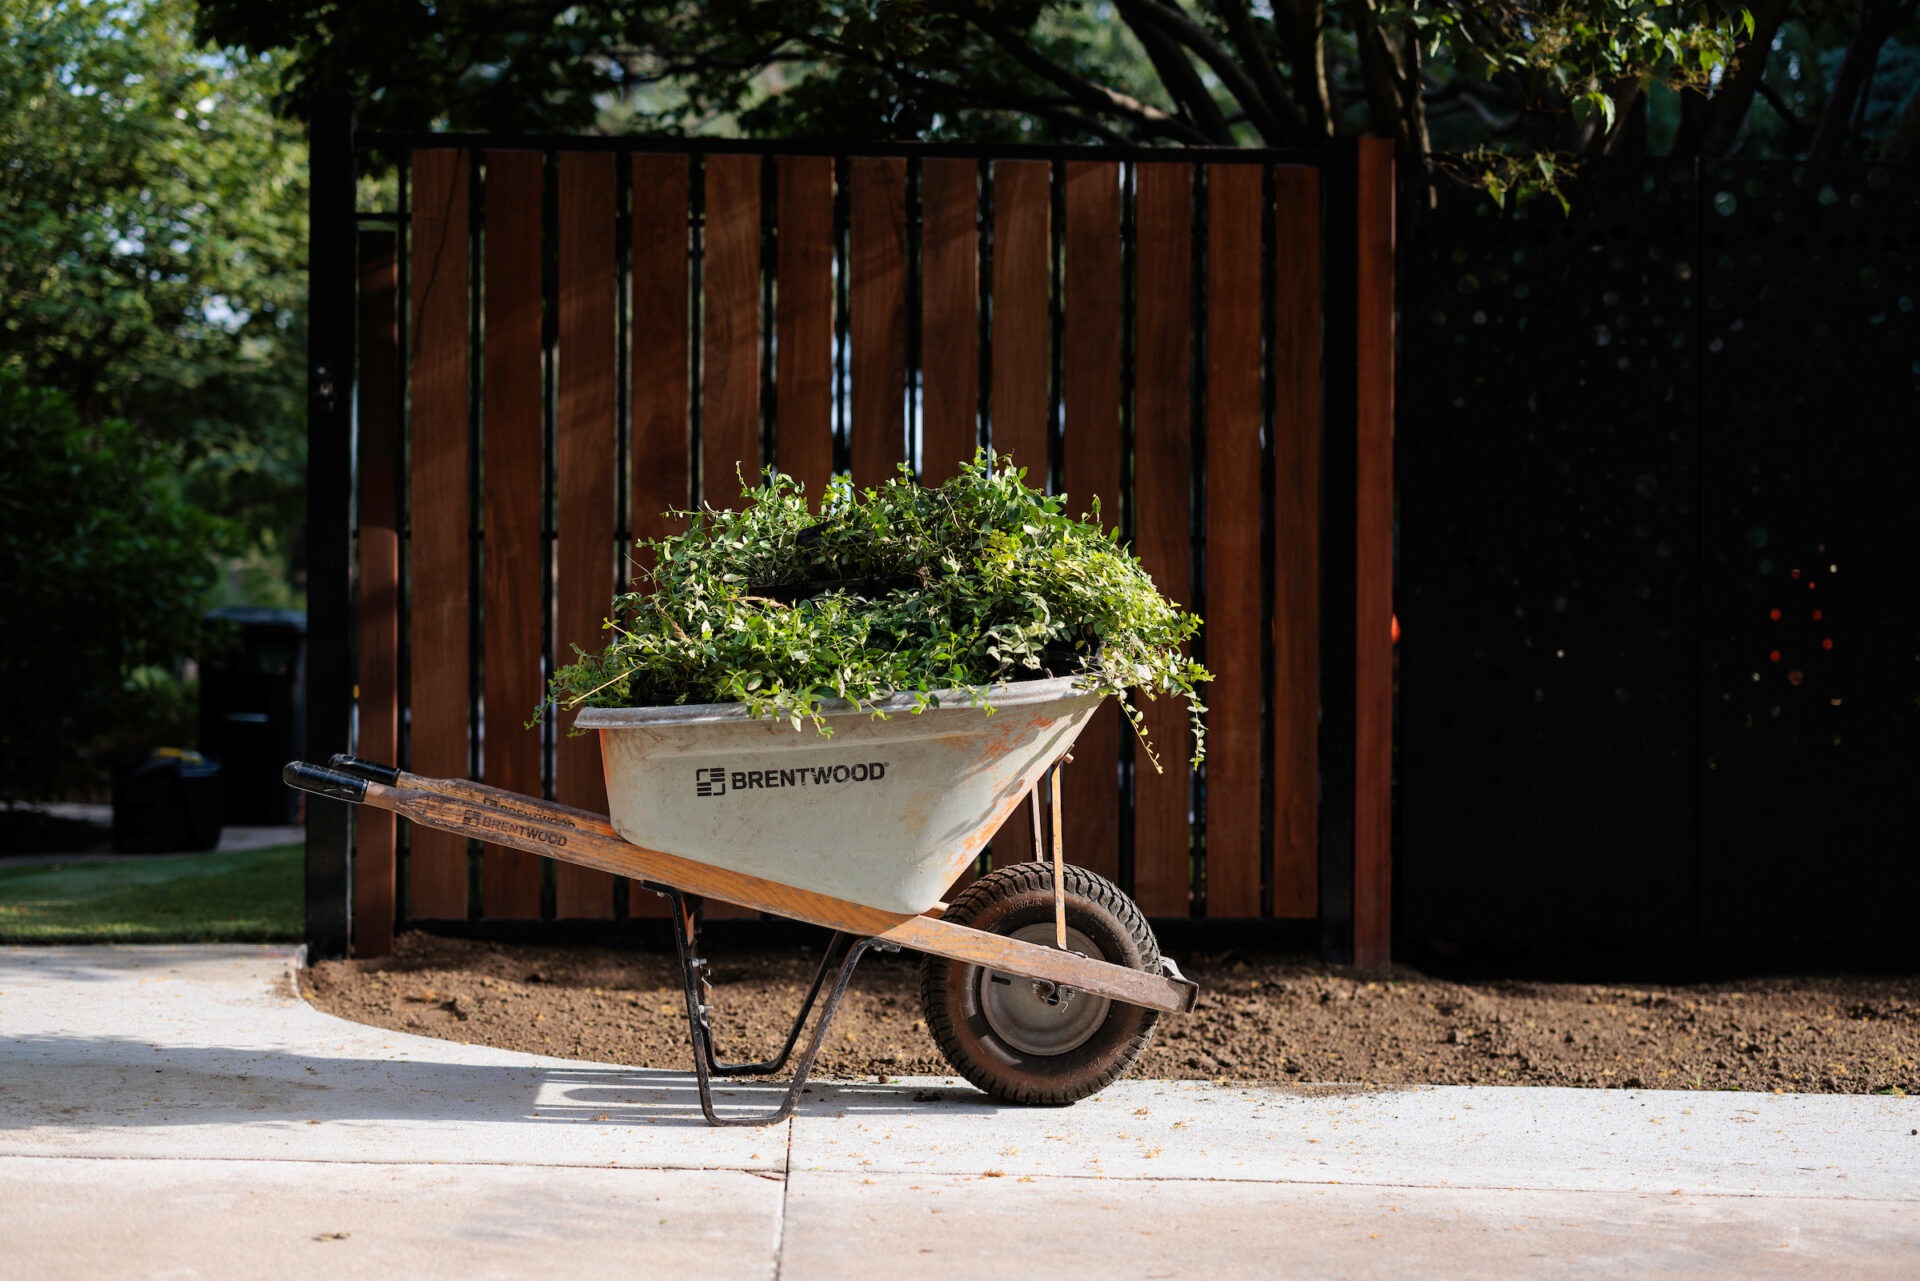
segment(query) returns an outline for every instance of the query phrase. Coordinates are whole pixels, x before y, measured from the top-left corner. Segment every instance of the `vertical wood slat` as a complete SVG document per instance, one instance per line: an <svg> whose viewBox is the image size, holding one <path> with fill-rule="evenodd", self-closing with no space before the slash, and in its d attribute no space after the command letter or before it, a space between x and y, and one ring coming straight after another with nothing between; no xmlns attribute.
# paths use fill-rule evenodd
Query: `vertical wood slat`
<svg viewBox="0 0 1920 1281"><path fill-rule="evenodd" d="M1121 205L1118 164L1074 161L1067 164L1065 177L1064 422L1064 488L1073 500L1071 511L1091 515L1097 498L1104 526L1113 527L1120 518L1122 307ZM1099 709L1074 746L1074 763L1063 776L1063 796L1067 854L1070 861L1117 881L1119 874L1119 708L1111 705Z"/></svg>
<svg viewBox="0 0 1920 1281"><path fill-rule="evenodd" d="M1356 701L1353 902L1354 963L1361 968L1376 968L1389 963L1391 946L1390 778L1391 774L1393 409L1394 351L1394 151L1390 139L1366 138L1359 140L1357 258L1358 357L1356 419L1357 474L1355 695Z"/></svg>
<svg viewBox="0 0 1920 1281"><path fill-rule="evenodd" d="M398 759L399 731L398 647L399 635L399 531L396 466L398 455L398 296L397 238L392 231L364 231L359 234L358 399L357 403L359 472L357 566L357 755L386 763ZM363 807L355 817L351 950L354 957L382 956L391 953L396 915L396 820L393 814Z"/></svg>
<svg viewBox="0 0 1920 1281"><path fill-rule="evenodd" d="M756 484L762 462L760 432L761 159L752 155L711 156L706 160L702 327L702 500L721 508L738 507L741 481Z"/></svg>
<svg viewBox="0 0 1920 1281"><path fill-rule="evenodd" d="M608 637L602 626L615 587L616 353L615 157L605 153L562 152L558 162L558 357L556 434L558 571L556 648L565 656L575 644L590 652L603 648ZM556 745L556 800L602 814L607 806L597 739L562 735ZM558 917L607 917L613 913L611 876L562 861L555 866L555 912Z"/></svg>
<svg viewBox="0 0 1920 1281"><path fill-rule="evenodd" d="M1148 162L1137 169L1136 202L1135 549L1162 592L1183 607L1191 604L1192 166ZM1143 748L1135 752L1134 899L1149 915L1182 916L1189 914L1191 882L1189 733L1184 703L1163 698L1142 704L1146 731L1162 766L1157 773Z"/></svg>
<svg viewBox="0 0 1920 1281"><path fill-rule="evenodd" d="M980 163L975 159L927 158L921 166L921 430L919 476L922 484L937 485L951 478L974 457L981 444L980 311ZM947 894L949 898L974 879L980 859L963 871ZM1015 819L1025 822L1024 806Z"/></svg>
<svg viewBox="0 0 1920 1281"><path fill-rule="evenodd" d="M762 463L760 380L761 336L761 158L747 155L715 155L706 159L703 261L701 421L702 443L701 500L720 508L738 508L741 483L757 484ZM717 903L707 905L706 914L715 917L740 915L741 909Z"/></svg>
<svg viewBox="0 0 1920 1281"><path fill-rule="evenodd" d="M409 769L428 775L465 777L469 767L469 707L470 365L468 152L428 148L412 154L410 432L408 580L410 584L410 682ZM468 915L468 842L461 836L415 828L409 832L408 908L413 919L464 918Z"/></svg>
<svg viewBox="0 0 1920 1281"><path fill-rule="evenodd" d="M488 784L536 796L543 792L540 735L522 727L541 697L544 497L542 200L544 160L536 151L485 152L484 307L482 436L483 466L483 778ZM541 908L542 861L538 856L489 844L482 848L482 911L489 918L538 918Z"/></svg>
<svg viewBox="0 0 1920 1281"><path fill-rule="evenodd" d="M689 159L671 155L639 155L632 159L630 428L631 518L634 540L656 540L680 531L684 523L665 514L672 510L686 510L691 503L689 191ZM666 905L652 894L633 893L629 906L630 916L663 916ZM650 553L636 547L628 549L620 577L641 575L652 568Z"/></svg>
<svg viewBox="0 0 1920 1281"><path fill-rule="evenodd" d="M1251 165L1213 165L1208 178L1205 426L1207 663L1220 696L1209 700L1206 768L1206 912L1209 917L1258 917L1261 907L1262 638L1261 537L1262 475L1261 276L1248 268L1261 260L1263 171Z"/></svg>
<svg viewBox="0 0 1920 1281"><path fill-rule="evenodd" d="M1321 244L1319 171L1305 167L1282 167L1275 171L1275 312L1273 341L1274 437L1274 785L1272 914L1279 919L1314 917L1318 900L1320 452Z"/></svg>
<svg viewBox="0 0 1920 1281"><path fill-rule="evenodd" d="M833 163L830 157L782 157L778 162L776 313L776 405L775 460L780 470L800 481L809 500L818 505L832 472L833 445L831 413L834 284Z"/></svg>
<svg viewBox="0 0 1920 1281"><path fill-rule="evenodd" d="M641 155L632 159L631 332L631 519L635 541L659 539L680 531L685 523L666 515L671 510L686 510L695 499L691 491L690 371L689 162L685 156ZM649 554L634 548L628 573L651 569Z"/></svg>
<svg viewBox="0 0 1920 1281"><path fill-rule="evenodd" d="M978 199L978 162L971 159L929 158L922 165L922 305L923 387L921 479L924 484L938 484L953 475L960 464L971 459L979 444Z"/></svg>
<svg viewBox="0 0 1920 1281"><path fill-rule="evenodd" d="M1050 367L1050 165L1045 161L1001 160L993 165L990 430L993 449L1027 471L1026 483L1042 491L1049 489L1048 402ZM1029 810L1023 805L1002 825L990 844L995 867L1036 858Z"/></svg>
<svg viewBox="0 0 1920 1281"><path fill-rule="evenodd" d="M993 205L991 363L991 425L994 448L1028 470L1027 483L1042 490L1049 488L1048 426L1050 250L1049 164L1041 160L997 161L993 169Z"/></svg>
<svg viewBox="0 0 1920 1281"><path fill-rule="evenodd" d="M853 157L849 163L850 227L849 338L851 349L851 474L856 487L876 486L893 477L898 464L906 457L905 437L906 311L906 167L904 159L893 157Z"/></svg>

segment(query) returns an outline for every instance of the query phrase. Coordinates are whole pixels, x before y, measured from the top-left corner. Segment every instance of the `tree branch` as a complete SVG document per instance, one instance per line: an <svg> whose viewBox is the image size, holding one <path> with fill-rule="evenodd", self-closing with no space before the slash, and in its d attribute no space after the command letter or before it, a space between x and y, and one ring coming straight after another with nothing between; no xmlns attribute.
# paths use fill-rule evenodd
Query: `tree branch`
<svg viewBox="0 0 1920 1281"><path fill-rule="evenodd" d="M1176 0L1139 0L1145 13L1165 30L1170 38L1192 49L1211 68L1242 107L1269 145L1302 145L1306 140L1306 125L1295 106L1282 91L1270 100L1246 69L1203 28L1180 9ZM1242 10L1248 41L1241 54L1250 64L1264 69L1271 80L1272 71L1261 49L1249 15ZM1221 8L1231 11L1238 7L1236 0L1221 0Z"/></svg>
<svg viewBox="0 0 1920 1281"><path fill-rule="evenodd" d="M1757 95L1769 104L1785 124L1791 129L1798 139L1804 140L1811 135L1812 127L1795 113L1787 102L1769 83L1762 79L1756 86Z"/></svg>
<svg viewBox="0 0 1920 1281"><path fill-rule="evenodd" d="M901 64L878 58L838 41L810 33L796 32L793 38L820 51L850 62L860 63L902 82L944 94L960 105L985 110L1017 110L1047 116L1115 144L1124 144L1127 140L1102 122L1067 109L1068 98L1055 99L1015 93L1008 90L965 86L926 75Z"/></svg>
<svg viewBox="0 0 1920 1281"><path fill-rule="evenodd" d="M1855 107L1877 63L1881 49L1901 22L1914 11L1916 0L1864 0L1862 21L1845 54L1832 91L1808 149L1808 159L1815 161L1827 161L1836 158L1853 121Z"/></svg>
<svg viewBox="0 0 1920 1281"><path fill-rule="evenodd" d="M1278 74L1253 19L1247 0L1215 0L1234 47L1262 95L1277 113L1288 115L1302 134L1308 133L1304 116Z"/></svg>
<svg viewBox="0 0 1920 1281"><path fill-rule="evenodd" d="M1881 158L1888 161L1906 162L1920 157L1920 90L1916 90L1905 103L1883 148Z"/></svg>
<svg viewBox="0 0 1920 1281"><path fill-rule="evenodd" d="M1307 132L1315 139L1331 138L1334 133L1332 97L1327 82L1324 51L1325 0L1273 0L1275 29L1279 34L1287 55L1295 102L1304 115Z"/></svg>
<svg viewBox="0 0 1920 1281"><path fill-rule="evenodd" d="M1644 91L1644 82L1637 78L1629 81L1612 94L1616 104L1616 121L1601 142L1600 155L1614 154L1637 120L1637 108Z"/></svg>
<svg viewBox="0 0 1920 1281"><path fill-rule="evenodd" d="M1118 113L1140 128L1191 143L1203 143L1208 140L1191 126L1159 108L1113 89L1086 81L1050 59L992 15L977 7L969 6L961 11L963 16L998 44L1023 66L1061 89L1089 110Z"/></svg>
<svg viewBox="0 0 1920 1281"><path fill-rule="evenodd" d="M1763 80L1768 56L1775 37L1789 10L1789 0L1758 0L1751 11L1755 23L1753 36L1739 48L1732 73L1722 79L1720 86L1696 117L1695 137L1685 139L1675 152L1712 156L1723 156L1751 111L1752 101Z"/></svg>
<svg viewBox="0 0 1920 1281"><path fill-rule="evenodd" d="M1144 12L1150 0L1120 0L1119 9L1129 28L1140 41L1170 95L1208 142L1223 146L1234 146L1232 131L1219 107L1180 47Z"/></svg>
<svg viewBox="0 0 1920 1281"><path fill-rule="evenodd" d="M1377 11L1373 0L1349 0L1348 7L1360 56L1361 70L1373 128L1391 132L1398 141L1405 142L1403 110L1399 97L1399 87L1402 76L1393 50L1378 22Z"/></svg>

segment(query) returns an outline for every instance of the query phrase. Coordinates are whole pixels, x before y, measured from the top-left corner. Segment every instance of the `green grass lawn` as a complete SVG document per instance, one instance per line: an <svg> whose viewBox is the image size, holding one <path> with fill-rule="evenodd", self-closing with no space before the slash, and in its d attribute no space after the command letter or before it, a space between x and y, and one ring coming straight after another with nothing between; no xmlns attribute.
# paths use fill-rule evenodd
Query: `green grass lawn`
<svg viewBox="0 0 1920 1281"><path fill-rule="evenodd" d="M303 929L303 847L291 844L262 850L82 864L0 868L0 943L149 942L299 940Z"/></svg>

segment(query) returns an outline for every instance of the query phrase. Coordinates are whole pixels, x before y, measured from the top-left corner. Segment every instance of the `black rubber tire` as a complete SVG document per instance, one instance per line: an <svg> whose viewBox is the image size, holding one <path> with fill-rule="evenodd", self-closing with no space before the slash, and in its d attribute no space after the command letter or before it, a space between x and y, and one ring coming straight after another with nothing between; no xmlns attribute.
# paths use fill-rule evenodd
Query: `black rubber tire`
<svg viewBox="0 0 1920 1281"><path fill-rule="evenodd" d="M1026 1105L1063 1106L1093 1094L1123 1075L1149 1046L1159 1012L1115 1000L1089 1038L1063 1054L1037 1054L1020 1049L994 1030L982 1008L983 968L929 955L922 967L922 1007L928 1029L945 1058L960 1075L997 1100ZM1149 925L1132 901L1111 882L1085 869L1069 866L1063 870L1067 925L1093 945L1103 960L1154 973L1160 970L1160 953ZM944 919L999 935L1042 923L1051 931L1054 918L1052 868L1046 863L1022 863L995 870L969 884L950 904Z"/></svg>

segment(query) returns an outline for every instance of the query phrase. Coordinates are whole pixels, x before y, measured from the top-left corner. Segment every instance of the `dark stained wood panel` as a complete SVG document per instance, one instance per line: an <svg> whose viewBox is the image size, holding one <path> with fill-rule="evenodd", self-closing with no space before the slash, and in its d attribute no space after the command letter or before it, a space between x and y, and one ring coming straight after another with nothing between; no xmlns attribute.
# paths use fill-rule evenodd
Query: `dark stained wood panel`
<svg viewBox="0 0 1920 1281"><path fill-rule="evenodd" d="M776 389L775 460L780 470L800 481L809 500L817 506L831 475L833 463L832 403L834 299L833 161L830 157L783 157L777 162Z"/></svg>
<svg viewBox="0 0 1920 1281"><path fill-rule="evenodd" d="M761 363L761 157L745 155L709 156L706 161L703 262L701 422L702 444L701 499L719 508L739 507L741 484L757 484L762 463L760 379ZM707 916L736 916L741 909L718 903L707 905Z"/></svg>
<svg viewBox="0 0 1920 1281"><path fill-rule="evenodd" d="M990 363L991 367L990 426L993 449L1027 471L1027 484L1043 490L1050 489L1048 431L1050 356L1050 244L1049 163L1031 160L1000 160L993 165ZM1029 812L1024 807L1006 821L991 841L995 867L1036 858Z"/></svg>
<svg viewBox="0 0 1920 1281"><path fill-rule="evenodd" d="M1317 169L1285 166L1275 171L1275 255L1273 361L1274 399L1274 645L1272 915L1282 918L1311 918L1318 911L1319 661L1321 276L1320 187Z"/></svg>
<svg viewBox="0 0 1920 1281"><path fill-rule="evenodd" d="M991 425L994 448L1028 471L1028 483L1043 490L1049 487L1048 429L1050 353L1050 240L1049 163L1031 160L1002 161L993 166L993 215L991 333Z"/></svg>
<svg viewBox="0 0 1920 1281"><path fill-rule="evenodd" d="M754 156L710 156L706 162L702 327L702 500L722 509L738 507L741 483L756 484L762 462L760 429L761 159Z"/></svg>
<svg viewBox="0 0 1920 1281"><path fill-rule="evenodd" d="M922 483L937 484L951 476L978 449L980 389L979 369L978 260L979 163L972 159L930 158L923 162L921 177L922 219L922 437L920 467Z"/></svg>
<svg viewBox="0 0 1920 1281"><path fill-rule="evenodd" d="M634 156L631 169L630 430L630 519L635 542L663 538L684 528L684 521L666 513L689 508L691 496L690 379L689 159L681 155ZM630 886L629 915L655 917L667 914L663 900ZM641 577L652 565L651 553L635 545L626 549L620 577Z"/></svg>
<svg viewBox="0 0 1920 1281"><path fill-rule="evenodd" d="M411 159L410 453L408 515L410 769L431 776L466 777L469 769L470 717L469 678L470 541L472 532L470 486L470 424L469 157L465 151L433 149L414 152ZM451 834L415 829L409 835L407 908L412 919L464 919L468 914L468 842Z"/></svg>
<svg viewBox="0 0 1920 1281"><path fill-rule="evenodd" d="M1106 162L1070 161L1065 168L1063 407L1064 411L1063 478L1073 513L1092 515L1097 498L1104 526L1116 527L1120 519L1123 266L1120 237L1121 199L1119 166ZM1119 874L1119 773L1120 711L1111 703L1097 711L1074 747L1074 762L1062 777L1067 860L1117 881Z"/></svg>
<svg viewBox="0 0 1920 1281"><path fill-rule="evenodd" d="M399 391L397 238L392 231L362 231L359 235L358 360L357 404L358 450L357 754L367 759L393 763L399 756L399 531L397 485ZM351 954L357 958L390 954L396 917L396 820L393 814L364 807L355 814Z"/></svg>
<svg viewBox="0 0 1920 1281"><path fill-rule="evenodd" d="M1392 720L1393 426L1394 338L1394 153L1391 139L1364 138L1359 141L1357 259L1358 361L1356 419L1357 474L1355 695L1354 962L1361 968L1379 968L1390 961L1391 927L1390 793Z"/></svg>
<svg viewBox="0 0 1920 1281"><path fill-rule="evenodd" d="M1134 502L1135 550L1161 590L1182 607L1191 607L1192 362L1192 166L1173 163L1147 163L1138 167L1136 183L1136 324ZM1146 913L1163 916L1188 916L1191 904L1190 743L1185 704L1167 698L1141 699L1147 733L1162 767L1157 772L1144 747L1135 749L1134 897Z"/></svg>
<svg viewBox="0 0 1920 1281"><path fill-rule="evenodd" d="M1262 622L1261 544L1262 464L1261 274L1248 268L1261 260L1263 172L1258 166L1229 164L1211 167L1208 178L1205 419L1206 661L1216 680L1207 688L1208 717L1205 830L1206 913L1210 917L1253 917L1261 914Z"/></svg>
<svg viewBox="0 0 1920 1281"><path fill-rule="evenodd" d="M857 486L875 486L892 478L899 463L905 459L906 295L906 163L894 157L854 157L849 161L850 229L849 325L851 389L850 451L852 479Z"/></svg>
<svg viewBox="0 0 1920 1281"><path fill-rule="evenodd" d="M523 727L542 696L544 463L542 214L544 159L537 151L485 152L482 421L483 589L483 778L488 784L535 796L543 794L540 735ZM483 847L482 911L491 918L537 918L541 908L542 867L539 857L489 844Z"/></svg>
<svg viewBox="0 0 1920 1281"><path fill-rule="evenodd" d="M556 480L557 484L557 653L569 657L574 644L592 653L607 643L603 626L616 585L616 348L615 157L607 153L563 152L558 159ZM555 747L555 792L558 802L602 814L607 810L597 737L571 737L562 733ZM612 878L606 873L565 863L555 864L555 913L562 918L611 916L613 909Z"/></svg>
<svg viewBox="0 0 1920 1281"><path fill-rule="evenodd" d="M631 521L635 540L659 539L684 529L684 521L666 514L687 509L692 502L690 456L690 367L689 160L676 155L641 155L632 159L631 333ZM650 566L649 554L634 548L625 574L637 574Z"/></svg>

